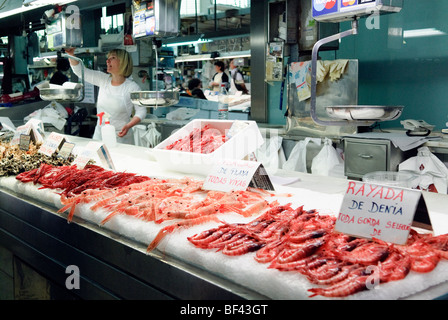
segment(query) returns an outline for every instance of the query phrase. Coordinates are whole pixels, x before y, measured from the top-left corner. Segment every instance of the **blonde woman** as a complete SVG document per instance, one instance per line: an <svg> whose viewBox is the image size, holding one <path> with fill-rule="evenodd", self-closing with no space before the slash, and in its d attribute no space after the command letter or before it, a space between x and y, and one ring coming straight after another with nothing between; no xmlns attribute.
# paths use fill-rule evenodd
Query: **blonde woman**
<svg viewBox="0 0 448 320"><path fill-rule="evenodd" d="M133 65L131 55L125 50L119 49L112 49L107 56L107 73L84 68L84 81L99 87L97 105L97 113L105 112L110 115L110 123L115 127L117 134L117 143L134 144L133 132L132 127L141 122L146 116L146 107L133 104L130 98L130 93L134 91L141 91L139 85L128 77L132 75ZM73 71L79 78L81 75L81 67L76 59L69 59ZM94 140L101 140L101 130L98 120L93 137ZM74 56L74 48L70 48L65 50L67 54Z"/></svg>

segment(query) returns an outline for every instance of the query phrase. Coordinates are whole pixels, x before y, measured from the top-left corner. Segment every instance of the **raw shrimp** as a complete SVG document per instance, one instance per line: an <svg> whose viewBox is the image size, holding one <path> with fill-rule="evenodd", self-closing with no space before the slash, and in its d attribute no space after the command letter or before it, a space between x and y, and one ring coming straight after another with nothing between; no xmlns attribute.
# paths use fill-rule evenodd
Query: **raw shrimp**
<svg viewBox="0 0 448 320"><path fill-rule="evenodd" d="M187 228L196 225L212 221L219 222L219 220L216 216L212 215L210 216L206 216L194 219L184 220L175 223L167 226L161 229L158 233L154 239L147 248L148 253L155 249L162 239L166 237L169 234L181 228Z"/></svg>

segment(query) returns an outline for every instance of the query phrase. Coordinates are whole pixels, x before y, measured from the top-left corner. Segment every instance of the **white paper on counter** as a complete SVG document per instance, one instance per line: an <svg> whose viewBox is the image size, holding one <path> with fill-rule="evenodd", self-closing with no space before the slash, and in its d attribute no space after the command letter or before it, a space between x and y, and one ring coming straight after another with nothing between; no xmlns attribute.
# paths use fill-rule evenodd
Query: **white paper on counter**
<svg viewBox="0 0 448 320"><path fill-rule="evenodd" d="M429 137L431 136L424 137L412 136L414 137L407 136L405 132L396 132L392 133L380 132L368 132L364 133L360 133L353 135L347 135L346 137L360 138L371 139L378 139L389 140L398 148L403 151L407 151L416 148L425 143L429 140L436 140L441 138L439 137Z"/></svg>
<svg viewBox="0 0 448 320"><path fill-rule="evenodd" d="M302 180L298 177L282 177L278 176L270 175L271 182L275 185L276 184L283 186L289 185L295 182L301 181Z"/></svg>
<svg viewBox="0 0 448 320"><path fill-rule="evenodd" d="M446 198L448 196L445 194L430 192L422 192L423 197L424 197L433 230L434 235L448 234L448 224L446 202L442 201L442 198Z"/></svg>
<svg viewBox="0 0 448 320"><path fill-rule="evenodd" d="M11 120L7 117L0 117L0 123L2 124L3 128L1 131L9 130L14 132L16 128L15 127Z"/></svg>

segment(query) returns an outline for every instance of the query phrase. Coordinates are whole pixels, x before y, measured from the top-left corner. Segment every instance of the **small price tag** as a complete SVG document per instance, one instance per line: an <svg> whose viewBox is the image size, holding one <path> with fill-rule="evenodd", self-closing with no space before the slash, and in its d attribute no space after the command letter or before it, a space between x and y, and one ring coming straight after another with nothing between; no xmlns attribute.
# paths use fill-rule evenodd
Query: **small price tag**
<svg viewBox="0 0 448 320"><path fill-rule="evenodd" d="M92 141L91 140L86 147L86 149L93 151L91 152L96 152L96 153L100 159L101 163L111 169L115 171L115 167L111 157L105 144L100 142Z"/></svg>
<svg viewBox="0 0 448 320"><path fill-rule="evenodd" d="M46 155L50 157L58 150L59 150L66 140L64 136L55 132L51 132L51 133L47 138L44 143L39 149L38 152L42 154Z"/></svg>
<svg viewBox="0 0 448 320"><path fill-rule="evenodd" d="M94 153L91 150L84 148L76 157L72 163L72 165L76 165L78 169L83 169L91 159L92 161L94 157Z"/></svg>
<svg viewBox="0 0 448 320"><path fill-rule="evenodd" d="M225 159L215 165L207 177L204 182L203 189L206 190L222 191L227 192L233 190L246 190L248 186L265 189L266 190L275 190L266 171L261 163L253 161Z"/></svg>
<svg viewBox="0 0 448 320"><path fill-rule="evenodd" d="M342 203L338 219L336 220L335 230L347 234L367 238L377 238L384 241L399 244L406 244L410 230L413 224L417 210L418 209L426 224L430 223L429 217L422 193L418 190L406 189L392 187L365 183L357 181L350 181Z"/></svg>
<svg viewBox="0 0 448 320"><path fill-rule="evenodd" d="M68 159L68 158L72 152L75 146L75 143L65 142L62 146L60 150L59 149L58 157L65 159L65 160Z"/></svg>
<svg viewBox="0 0 448 320"><path fill-rule="evenodd" d="M22 134L20 135L19 148L19 149L25 151L29 151L30 144L31 140L31 136L30 135Z"/></svg>

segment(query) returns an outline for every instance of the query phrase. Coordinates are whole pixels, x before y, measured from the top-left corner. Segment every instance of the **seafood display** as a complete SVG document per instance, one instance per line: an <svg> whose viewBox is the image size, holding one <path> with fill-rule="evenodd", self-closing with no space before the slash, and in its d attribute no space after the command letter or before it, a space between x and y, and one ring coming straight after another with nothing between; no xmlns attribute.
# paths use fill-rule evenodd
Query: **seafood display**
<svg viewBox="0 0 448 320"><path fill-rule="evenodd" d="M100 211L98 222L101 227L121 215L157 226L154 238L143 240L149 242L147 252L154 250L166 236L178 231L211 222L217 226L204 231L190 233L181 239L194 250L199 251L195 248L217 252L228 258L245 255L261 267L302 277L312 288L307 287L310 297L320 296L332 298L345 297L373 288L380 283L396 282L405 279L411 273L430 273L443 260L448 260L448 234L437 236L419 233L412 229L406 245L396 245L376 239L368 240L339 233L334 230L336 216L321 214L316 210L305 210L303 206L293 207L291 203L280 205L277 200L269 202L268 197L292 197L289 193L275 194L259 189L249 188L244 191L221 192L202 190L203 181L190 178L155 178L128 172L115 172L90 163L82 170L73 165L52 165L42 160L39 166L17 174L16 179L23 183L34 183L38 189L52 189L58 194L56 200L60 197L61 206L58 213L68 212L67 219L71 223L78 206L85 205L84 216ZM227 213L256 218L246 223L233 223L225 222L222 215ZM9 156L5 149L0 149L0 161ZM33 157L28 152L23 155Z"/></svg>
<svg viewBox="0 0 448 320"><path fill-rule="evenodd" d="M73 161L75 157L71 156L66 159L59 157L55 154L50 157L42 154L38 152L38 147L31 141L29 150L25 151L20 149L18 145L11 145L8 143L4 143L0 142L0 176L6 176L15 175L38 168L43 163L55 166L70 165Z"/></svg>
<svg viewBox="0 0 448 320"><path fill-rule="evenodd" d="M226 142L226 136L224 135L217 129L212 128L209 124L200 129L196 128L188 135L178 140L171 144L166 147L167 150L173 150L189 152L208 154L214 151Z"/></svg>
<svg viewBox="0 0 448 320"><path fill-rule="evenodd" d="M318 295L329 297L344 297L374 287L375 283L382 283L404 279L410 271L425 273L432 271L441 259L448 259L448 235L434 237L427 234L420 234L412 230L406 245L395 245L376 239L370 240L353 237L333 231L336 217L325 215L320 215L314 210L307 211L300 207L294 209L289 205L274 206L253 221L246 224L224 224L189 237L189 241L198 248L219 251L223 254L233 256L255 252L254 258L257 262L267 264L269 268L285 271L293 271L301 274L318 287L309 289L312 297Z"/></svg>
<svg viewBox="0 0 448 320"><path fill-rule="evenodd" d="M219 221L216 217L216 213L235 212L246 217L258 213L267 208L270 204L263 198L269 193L255 188L248 191L241 191L223 192L202 190L203 181L196 180L185 177L181 179L160 179L141 176L131 173L109 171L95 165L89 165L82 169L78 169L74 166L54 167L44 164L38 168L18 175L16 179L25 183L30 182L43 185L39 188L62 189L60 202L63 206L59 211L60 213L69 210L68 221L72 220L77 205L90 203L92 212L103 208L109 212L108 216L100 223L105 224L115 216L120 214L127 215L146 221L152 221L159 224L168 220L177 220L174 224L163 227L148 247L148 252L154 249L166 235L180 229L210 221Z"/></svg>

